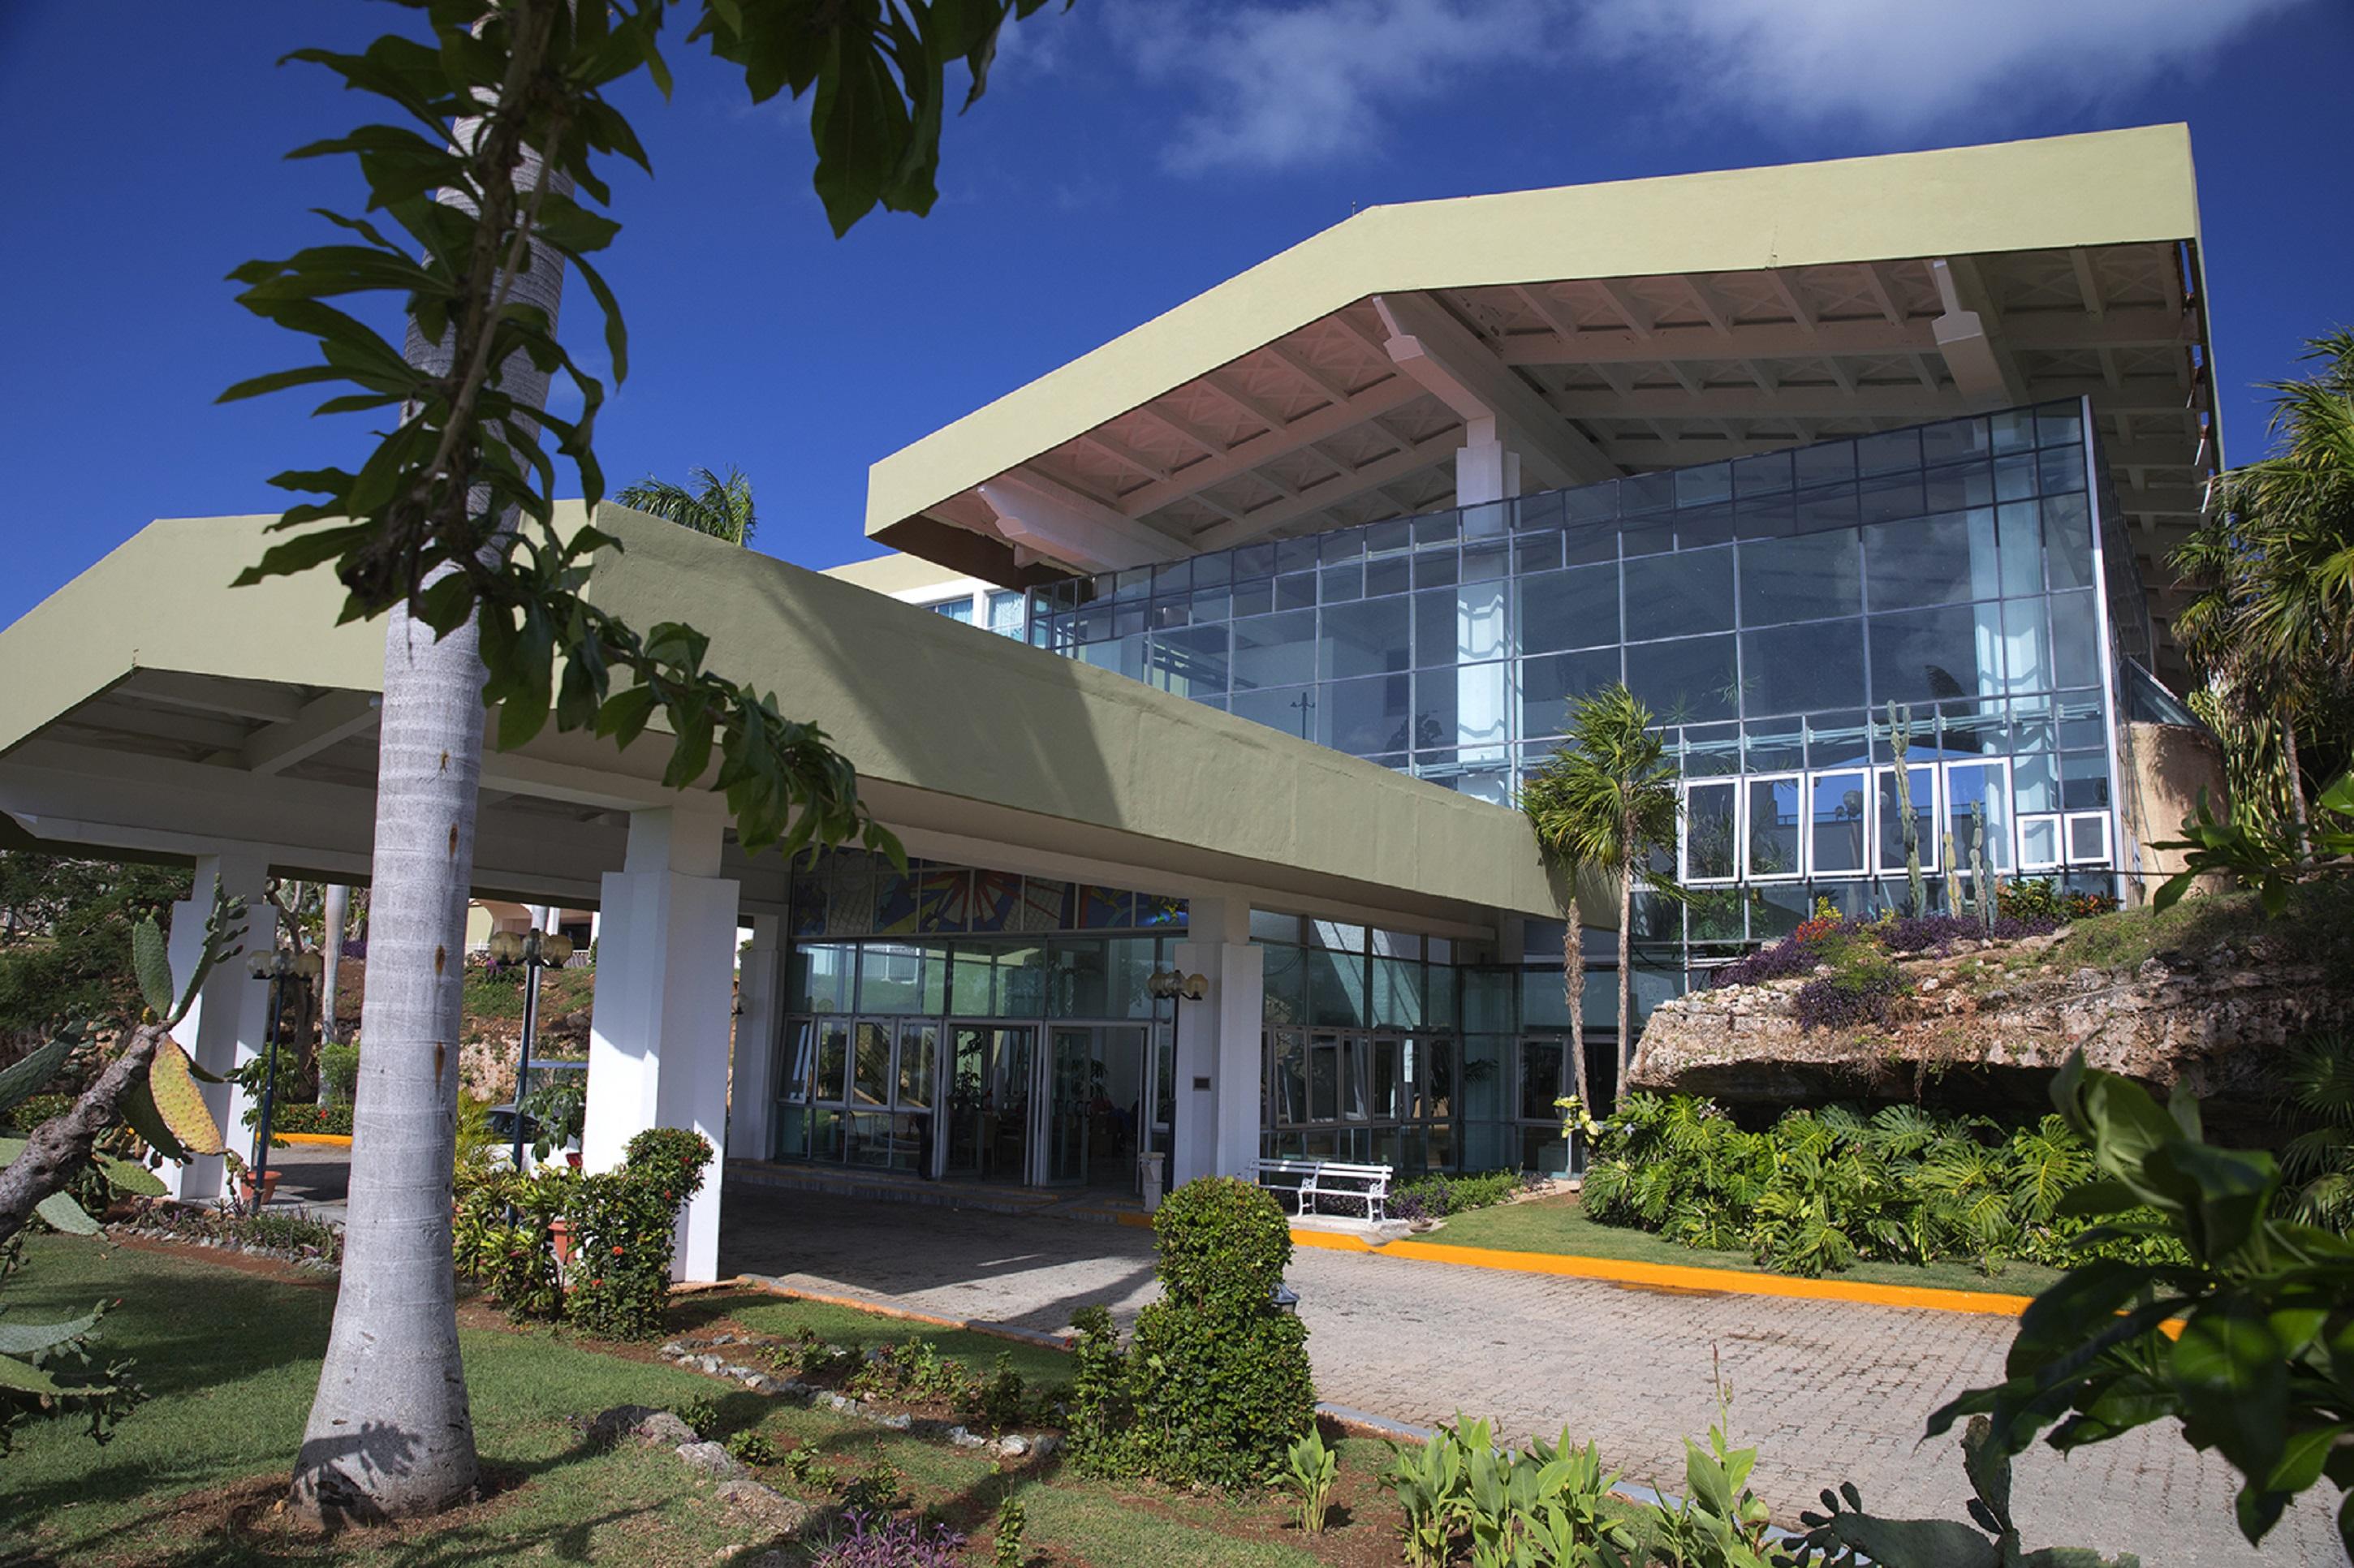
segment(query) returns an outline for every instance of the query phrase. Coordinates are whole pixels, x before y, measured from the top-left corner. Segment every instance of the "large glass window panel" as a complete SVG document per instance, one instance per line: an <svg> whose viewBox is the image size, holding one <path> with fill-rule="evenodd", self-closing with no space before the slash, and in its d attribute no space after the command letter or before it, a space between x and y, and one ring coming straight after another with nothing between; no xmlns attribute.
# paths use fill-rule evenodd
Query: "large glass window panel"
<svg viewBox="0 0 2354 1568"><path fill-rule="evenodd" d="M1815 709L1861 705L1866 699L1862 623L1860 620L1840 620L1744 631L1741 636L1743 688L1746 711L1753 715L1795 714Z"/></svg>
<svg viewBox="0 0 2354 1568"><path fill-rule="evenodd" d="M1317 738L1324 746L1356 756L1373 756L1407 750L1411 679L1404 674L1331 683L1320 689L1320 724Z"/></svg>
<svg viewBox="0 0 2354 1568"><path fill-rule="evenodd" d="M1614 564L1572 567L1519 580L1519 645L1523 653L1538 653L1616 643L1620 636L1618 567Z"/></svg>
<svg viewBox="0 0 2354 1568"><path fill-rule="evenodd" d="M1328 681L1402 672L1412 667L1410 601L1402 597L1327 606L1323 611L1318 657L1317 678Z"/></svg>
<svg viewBox="0 0 2354 1568"><path fill-rule="evenodd" d="M1991 508L1875 525L1863 530L1869 602L1874 612L1924 607L1999 596L2001 587L1998 563L1995 519Z"/></svg>
<svg viewBox="0 0 2354 1568"><path fill-rule="evenodd" d="M1471 1035L1460 1041L1462 1103L1458 1115L1479 1120L1495 1120L1509 1115L1512 1088L1508 1040L1495 1035Z"/></svg>
<svg viewBox="0 0 2354 1568"><path fill-rule="evenodd" d="M1780 538L1753 539L1739 546L1742 623L1749 627L1860 613L1862 608L1861 553L1858 532L1850 527Z"/></svg>
<svg viewBox="0 0 2354 1568"><path fill-rule="evenodd" d="M1521 733L1524 738L1540 738L1566 733L1571 705L1577 699L1617 682L1621 676L1619 651L1614 647L1524 659L1521 664Z"/></svg>
<svg viewBox="0 0 2354 1568"><path fill-rule="evenodd" d="M1774 778L1751 778L1744 780L1746 810L1745 874L1754 881L1796 877L1802 873L1800 857L1802 781L1797 774Z"/></svg>
<svg viewBox="0 0 2354 1568"><path fill-rule="evenodd" d="M2043 496L2041 505L2044 556L2051 588L2054 590L2089 588L2093 585L2092 535L2087 497L2080 492L2073 494Z"/></svg>
<svg viewBox="0 0 2354 1568"><path fill-rule="evenodd" d="M1017 590L991 591L987 597L987 629L994 633L1018 639L1024 635L1025 596Z"/></svg>
<svg viewBox="0 0 2354 1568"><path fill-rule="evenodd" d="M1867 625L1872 705L1876 709L1887 703L1919 704L1947 698L2000 694L2001 620L1999 605L1989 602L1871 617Z"/></svg>
<svg viewBox="0 0 2354 1568"><path fill-rule="evenodd" d="M1314 1024L1339 1027L1365 1027L1372 1022L1367 977L1367 959L1360 954L1307 950L1305 956L1309 985L1309 1019Z"/></svg>
<svg viewBox="0 0 2354 1568"><path fill-rule="evenodd" d="M1155 633L1148 639L1148 661L1151 669L1150 684L1181 695L1196 697L1222 695L1227 691L1229 673L1228 630L1225 625L1212 624Z"/></svg>
<svg viewBox="0 0 2354 1568"><path fill-rule="evenodd" d="M2052 630L2052 684L2059 687L2094 685L2101 682L2099 646L2100 627L2093 594L2088 591L2052 594L2050 599Z"/></svg>
<svg viewBox="0 0 2354 1568"><path fill-rule="evenodd" d="M1475 759L1507 743L1511 698L1508 682L1510 667L1500 662L1422 671L1415 676L1414 746L1418 751L1435 748L1470 748L1466 760Z"/></svg>
<svg viewBox="0 0 2354 1568"><path fill-rule="evenodd" d="M1902 873L1908 867L1903 808L1894 768L1882 768L1875 771L1880 870ZM1914 830L1920 863L1925 872L1938 868L1936 840L1939 817L1935 781L1937 769L1931 766L1911 765L1905 769L1915 822Z"/></svg>
<svg viewBox="0 0 2354 1568"><path fill-rule="evenodd" d="M928 1109L932 1102L939 1026L930 1023L900 1025L896 1073L896 1106L898 1109L918 1111Z"/></svg>
<svg viewBox="0 0 2354 1568"><path fill-rule="evenodd" d="M1309 1048L1308 1120L1319 1123L1338 1120L1339 1087L1338 1043L1329 1037L1314 1039Z"/></svg>
<svg viewBox="0 0 2354 1568"><path fill-rule="evenodd" d="M2038 506L2032 500L2005 503L1997 508L2002 591L2008 597L2040 594L2044 590L2042 535Z"/></svg>
<svg viewBox="0 0 2354 1568"><path fill-rule="evenodd" d="M2046 627L2046 599L2040 597L2007 601L2002 608L2004 686L2009 692L2020 694L2050 689L2054 683L2051 648Z"/></svg>
<svg viewBox="0 0 2354 1568"><path fill-rule="evenodd" d="M853 984L855 972L856 949L853 947L797 945L788 966L788 1008L795 1012L849 1012L852 1006Z"/></svg>
<svg viewBox="0 0 2354 1568"><path fill-rule="evenodd" d="M1372 1052L1370 1040L1363 1035L1344 1036L1340 1043L1339 1059L1340 1081L1339 1088L1341 1118L1345 1120L1361 1121L1368 1119L1369 1085Z"/></svg>
<svg viewBox="0 0 2354 1568"><path fill-rule="evenodd" d="M1520 1116L1524 1119L1559 1121L1561 1114L1554 1102L1572 1090L1563 1072L1564 1051L1561 1042L1525 1040L1520 1044Z"/></svg>
<svg viewBox="0 0 2354 1568"><path fill-rule="evenodd" d="M1975 870L1976 860L1972 851L1974 834L1983 825L1988 866L1995 873L2008 873L2011 868L2008 768L2001 761L1948 764L1946 768L1945 811L1946 829L1952 835L1958 867L1967 873ZM1979 813L1974 820L1973 808Z"/></svg>
<svg viewBox="0 0 2354 1568"><path fill-rule="evenodd" d="M1294 1031L1281 1031L1273 1035L1271 1075L1275 1114L1278 1125L1295 1125L1308 1121L1307 1049L1304 1038Z"/></svg>
<svg viewBox="0 0 2354 1568"><path fill-rule="evenodd" d="M1625 566L1625 613L1632 636L1651 637L1728 630L1734 624L1734 550L1730 546L1631 559Z"/></svg>
<svg viewBox="0 0 2354 1568"><path fill-rule="evenodd" d="M1730 780L1688 785L1684 828L1683 880L1691 882L1732 880L1736 873L1737 816L1737 785Z"/></svg>
<svg viewBox="0 0 2354 1568"><path fill-rule="evenodd" d="M887 1105L890 1091L891 1031L888 1025L863 1022L855 1026L852 1098L857 1104L872 1106Z"/></svg>
<svg viewBox="0 0 2354 1568"><path fill-rule="evenodd" d="M1628 686L1661 723L1689 723L1737 717L1739 689L1734 636L1717 635L1628 646L1626 652Z"/></svg>
<svg viewBox="0 0 2354 1568"><path fill-rule="evenodd" d="M1866 860L1867 800L1864 774L1856 772L1815 773L1808 781L1808 811L1811 832L1811 874L1818 876L1862 874L1870 869Z"/></svg>
<svg viewBox="0 0 2354 1568"><path fill-rule="evenodd" d="M839 1103L846 1097L850 1044L850 1022L845 1020L826 1020L819 1022L815 1070L813 1081L813 1097L822 1102Z"/></svg>
<svg viewBox="0 0 2354 1568"><path fill-rule="evenodd" d="M1316 615L1311 609L1238 620L1233 623L1233 683L1236 692L1309 682L1316 677Z"/></svg>
<svg viewBox="0 0 2354 1568"><path fill-rule="evenodd" d="M1316 716L1319 706L1317 687L1295 686L1250 691L1237 690L1230 700L1229 711L1237 716L1307 739L1316 738Z"/></svg>

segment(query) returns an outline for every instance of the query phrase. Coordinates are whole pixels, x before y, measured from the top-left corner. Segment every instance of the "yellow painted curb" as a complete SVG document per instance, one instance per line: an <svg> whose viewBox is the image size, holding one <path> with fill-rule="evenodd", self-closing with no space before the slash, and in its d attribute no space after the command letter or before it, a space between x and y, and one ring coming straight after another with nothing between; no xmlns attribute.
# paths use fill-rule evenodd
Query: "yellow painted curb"
<svg viewBox="0 0 2354 1568"><path fill-rule="evenodd" d="M351 1135L287 1132L275 1132L272 1141L286 1144L327 1146L350 1148L353 1141Z"/></svg>
<svg viewBox="0 0 2354 1568"><path fill-rule="evenodd" d="M1296 1245L1369 1254L1511 1272L1585 1278L1638 1287L1673 1291L1792 1298L1981 1315L2018 1317L2034 1298L2008 1294L1802 1277L1676 1265L1650 1264L1580 1255L1532 1253L1405 1240L1377 1245L1350 1234L1295 1229L1290 1233Z"/></svg>

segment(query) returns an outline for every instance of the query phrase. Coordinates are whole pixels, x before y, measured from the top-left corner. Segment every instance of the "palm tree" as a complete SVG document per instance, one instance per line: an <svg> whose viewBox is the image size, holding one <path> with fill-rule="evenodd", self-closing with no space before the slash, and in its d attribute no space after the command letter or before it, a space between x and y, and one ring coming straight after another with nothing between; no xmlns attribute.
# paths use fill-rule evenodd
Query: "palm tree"
<svg viewBox="0 0 2354 1568"><path fill-rule="evenodd" d="M730 543L748 547L757 522L751 482L732 466L724 481L707 468L698 467L690 471L695 490L649 475L645 481L620 488L614 497L620 503Z"/></svg>
<svg viewBox="0 0 2354 1568"><path fill-rule="evenodd" d="M1624 684L1614 684L1575 701L1571 710L1568 734L1523 787L1521 800L1545 855L1569 870L1564 958L1576 1091L1582 1104L1588 1104L1581 1014L1584 982L1582 931L1575 891L1575 868L1590 865L1616 874L1618 891L1618 1080L1622 1090L1632 1063L1631 906L1637 876L1654 852L1674 847L1681 808L1675 765L1667 758L1664 736L1652 728L1652 714ZM1654 884L1672 895L1680 891L1672 880L1653 876Z"/></svg>
<svg viewBox="0 0 2354 1568"><path fill-rule="evenodd" d="M2266 384L2277 395L2272 422L2276 445L2271 456L2219 477L2213 514L2171 557L2175 571L2202 590L2176 619L2176 629L2208 686L2205 695L2226 736L2240 742L2230 760L2232 784L2245 788L2237 810L2270 828L2286 828L2301 860L2309 829L2305 776L2333 777L2354 745L2354 331L2341 330L2311 342L2306 357L2324 363L2320 373L2306 380Z"/></svg>

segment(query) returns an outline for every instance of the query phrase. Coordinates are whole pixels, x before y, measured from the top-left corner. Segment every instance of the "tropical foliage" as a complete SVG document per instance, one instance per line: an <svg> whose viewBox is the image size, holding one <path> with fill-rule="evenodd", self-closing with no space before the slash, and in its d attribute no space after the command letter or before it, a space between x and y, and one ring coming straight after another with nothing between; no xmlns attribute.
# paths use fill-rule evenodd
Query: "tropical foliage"
<svg viewBox="0 0 2354 1568"><path fill-rule="evenodd" d="M2280 846L2289 865L2301 864L2314 781L2335 779L2354 762L2354 331L2341 329L2309 343L2306 357L2319 367L2309 378L2268 384L2274 396L2272 455L2219 477L2213 514L2172 556L2175 571L2200 590L2173 625L2207 688L2193 698L2224 737L2236 824L2253 837Z"/></svg>
<svg viewBox="0 0 2354 1568"><path fill-rule="evenodd" d="M2133 1081L2085 1068L2080 1054L2062 1072L2052 1093L2070 1130L2089 1142L2099 1177L2073 1192L2062 1211L2073 1223L2095 1222L2089 1256L2027 1309L2007 1359L2004 1383L1968 1392L1931 1416L1932 1436L1965 1415L1986 1415L1996 1452L2018 1454L2039 1436L2062 1453L2173 1417L2193 1447L2220 1454L2242 1478L2236 1520L2250 1542L2260 1542L2297 1495L2326 1480L2338 1490L2340 1539L2354 1552L2354 1449L2340 1440L2354 1430L2354 1240L2278 1215L2285 1179L2270 1155L2219 1149L2204 1141L2197 1100L2180 1090L2164 1108Z"/></svg>
<svg viewBox="0 0 2354 1568"><path fill-rule="evenodd" d="M1566 887L1564 969L1575 1094L1581 1103L1591 1104L1583 1044L1583 951L1575 898L1575 871L1588 865L1605 868L1617 881L1618 895L1618 960L1619 1081L1623 1083L1634 1049L1631 946L1633 893L1639 875L1670 896L1679 894L1675 884L1652 863L1656 855L1673 853L1681 808L1676 769L1650 712L1623 683L1614 683L1573 703L1564 740L1523 784L1521 801L1543 852L1562 870Z"/></svg>
<svg viewBox="0 0 2354 1568"><path fill-rule="evenodd" d="M2336 1032L2293 1044L2280 1070L2291 1104L2303 1126L2280 1150L2285 1217L2345 1234L2354 1230L2354 1035Z"/></svg>
<svg viewBox="0 0 2354 1568"><path fill-rule="evenodd" d="M139 919L161 917L172 903L188 896L190 874L183 869L81 860L16 851L0 851L0 1035L39 1040L68 1022L134 1023L143 1004L132 959L132 930Z"/></svg>
<svg viewBox="0 0 2354 1568"><path fill-rule="evenodd" d="M614 497L620 503L726 542L748 547L758 521L750 480L732 467L724 480L709 469L698 467L691 471L692 488L652 477L620 489Z"/></svg>
<svg viewBox="0 0 2354 1568"><path fill-rule="evenodd" d="M1694 1097L1638 1094L1602 1128L1583 1192L1584 1211L1596 1222L1648 1229L1695 1249L1747 1251L1759 1264L1784 1272L1815 1276L1869 1260L1915 1264L1959 1258L1993 1271L2008 1258L2061 1266L2079 1257L2090 1225L2063 1208L2063 1200L2095 1176L2086 1140L2056 1115L2018 1127L1897 1104L1870 1114L1844 1106L1787 1112L1766 1131L1746 1131L1718 1105ZM2104 1255L2146 1258L2173 1255L2162 1239L2109 1236L2098 1242Z"/></svg>
<svg viewBox="0 0 2354 1568"><path fill-rule="evenodd" d="M1584 1568L1623 1563L1636 1542L1632 1531L1605 1510L1604 1499L1619 1478L1617 1472L1606 1473L1596 1445L1575 1447L1565 1428L1555 1444L1538 1438L1521 1450L1499 1446L1489 1421L1466 1421L1459 1414L1452 1425L1441 1425L1430 1441L1417 1445L1390 1444L1390 1461L1383 1478L1405 1514L1402 1535L1407 1563L1416 1568L1437 1568L1461 1555L1476 1565L1512 1568L1524 1563Z"/></svg>

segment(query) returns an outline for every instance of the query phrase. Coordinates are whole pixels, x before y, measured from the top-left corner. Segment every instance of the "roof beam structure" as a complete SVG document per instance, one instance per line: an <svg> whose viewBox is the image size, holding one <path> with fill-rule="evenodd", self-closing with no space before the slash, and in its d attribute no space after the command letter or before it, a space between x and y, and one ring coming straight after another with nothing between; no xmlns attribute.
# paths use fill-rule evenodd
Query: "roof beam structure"
<svg viewBox="0 0 2354 1568"><path fill-rule="evenodd" d="M980 497L992 514L1001 535L1010 543L1080 570L1097 571L1153 564L1193 555L1194 548L1100 503L1026 469L1010 471L978 487Z"/></svg>
<svg viewBox="0 0 2354 1568"><path fill-rule="evenodd" d="M239 747L234 760L248 772L264 775L280 773L334 746L375 728L381 699L374 694L334 691L308 701L294 716L257 731Z"/></svg>
<svg viewBox="0 0 2354 1568"><path fill-rule="evenodd" d="M1250 510L1240 522L1216 524L1198 535L1194 544L1203 551L1217 550L1249 542L1347 500L1351 500L1447 459L1463 444L1460 429L1449 429L1352 470L1345 468L1332 478L1302 488L1297 495Z"/></svg>
<svg viewBox="0 0 2354 1568"><path fill-rule="evenodd" d="M1401 370L1445 402L1469 425L1483 419L1493 421L1497 437L1550 487L1573 486L1618 476L1617 466L1454 316L1426 295L1379 295L1374 302L1391 334L1384 347Z"/></svg>
<svg viewBox="0 0 2354 1568"><path fill-rule="evenodd" d="M1999 323L1973 263L1962 258L1936 260L1930 266L1945 311L1933 323L1937 345L1956 385L1975 408L1986 408L2016 406L2031 400L2012 354L1996 342L1990 332Z"/></svg>

